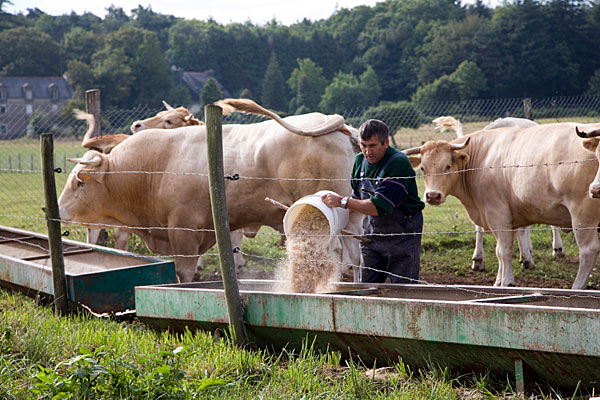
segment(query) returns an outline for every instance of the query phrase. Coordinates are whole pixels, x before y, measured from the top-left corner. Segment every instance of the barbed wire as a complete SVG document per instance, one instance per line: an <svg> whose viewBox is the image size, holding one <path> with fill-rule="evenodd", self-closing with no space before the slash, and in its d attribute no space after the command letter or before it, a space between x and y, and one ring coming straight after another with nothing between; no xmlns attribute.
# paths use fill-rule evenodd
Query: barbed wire
<svg viewBox="0 0 600 400"><path fill-rule="evenodd" d="M136 226L100 223L95 223L72 220L68 220L57 218L35 217L4 214L0 214L1 217L42 220L61 222L64 226L72 224L78 224L85 227L108 228L116 228L128 230L165 230L216 233L215 229L199 228L172 227L154 226ZM477 234L477 230L454 230L450 231L431 231L415 232L383 233L371 233L363 235L365 237L385 237L408 236L446 235ZM310 234L271 232L251 231L243 230L244 234L255 235L301 237L310 237L331 238L335 237L344 238L352 238L356 236L362 236L358 233L354 234L345 233L335 234ZM483 233L495 233L516 232L523 228L526 228L531 231L552 231L553 227L534 227L530 225L525 227L505 229L485 229ZM588 226L584 227L558 227L569 231L598 230L599 226ZM540 223L534 225L544 225L546 224Z"/></svg>
<svg viewBox="0 0 600 400"><path fill-rule="evenodd" d="M496 169L511 169L558 166L579 164L589 162L599 162L598 158L590 158L588 159L551 162L540 163L492 166L475 167L452 171L429 174L418 174L414 176L398 176L386 177L382 179L402 179L423 178L431 176L440 176ZM331 182L346 181L354 181L373 180L376 178L321 178L309 177L303 178L281 177L262 177L241 175L236 173L231 175L225 175L223 179L235 176L240 179L274 181L327 181ZM176 175L189 176L208 177L208 173L184 172L162 171L138 171L134 170L120 171L97 171L81 170L77 172L83 172L90 175L114 175L125 174L160 175ZM29 173L40 172L42 171L10 169L0 169L0 172ZM69 171L68 174L75 174L75 171Z"/></svg>

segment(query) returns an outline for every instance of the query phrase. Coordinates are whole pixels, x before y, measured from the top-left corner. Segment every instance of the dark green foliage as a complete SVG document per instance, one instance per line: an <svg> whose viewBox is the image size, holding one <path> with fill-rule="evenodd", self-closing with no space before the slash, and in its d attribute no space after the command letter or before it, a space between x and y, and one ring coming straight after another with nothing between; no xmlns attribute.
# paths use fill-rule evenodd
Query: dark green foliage
<svg viewBox="0 0 600 400"><path fill-rule="evenodd" d="M369 106L375 104L379 98L381 92L381 88L374 70L369 66L366 71L357 78L355 75L341 72L336 75L327 87L319 105L322 110L327 113L340 113L353 108Z"/></svg>
<svg viewBox="0 0 600 400"><path fill-rule="evenodd" d="M378 119L383 121L388 125L390 135L393 135L400 127L406 127L416 129L424 122L424 116L416 109L414 105L406 101L400 101L395 103L387 102L382 102L377 106L366 109L362 115L360 120L364 121L368 119Z"/></svg>
<svg viewBox="0 0 600 400"><path fill-rule="evenodd" d="M17 76L54 76L61 75L63 71L59 54L59 45L48 35L34 28L20 27L0 32L0 75Z"/></svg>
<svg viewBox="0 0 600 400"><path fill-rule="evenodd" d="M262 94L261 98L263 106L272 109L281 111L287 109L286 100L285 86L283 77L275 51L273 51L269 60L269 63L264 78L262 88Z"/></svg>
<svg viewBox="0 0 600 400"><path fill-rule="evenodd" d="M589 82L600 67L600 47L595 44L600 34L600 3L577 0L532 0L506 1L492 9L480 1L467 5L459 1L437 0L409 0L380 2L372 7L341 8L325 20L313 22L306 20L285 27L274 20L261 26L245 23L220 24L213 20L188 20L154 12L150 6L139 6L131 11L112 5L103 19L89 13L52 16L37 8L30 8L26 14L12 15L2 11L10 1L0 1L0 74L19 76L60 76L67 70L74 75L72 60L84 63L92 71L93 79L78 79L78 92L95 87L103 89L103 105L127 107L147 102L154 103L173 94L174 89L169 66L176 66L188 71L213 71L218 82L232 94L248 89L263 105L283 111L295 112L303 105L309 109L330 112L374 105L381 101L407 100L413 98L435 100L448 99L544 97L581 94L592 89ZM449 79L466 59L478 66L480 77L469 73L465 79ZM375 84L367 99L363 90L354 90L361 85L360 76L370 65ZM310 74L299 62L310 60L312 70L320 70L317 75ZM323 80L331 81L330 92L325 93ZM272 61L272 54L276 54L277 68ZM291 91L286 95L286 80Z"/></svg>

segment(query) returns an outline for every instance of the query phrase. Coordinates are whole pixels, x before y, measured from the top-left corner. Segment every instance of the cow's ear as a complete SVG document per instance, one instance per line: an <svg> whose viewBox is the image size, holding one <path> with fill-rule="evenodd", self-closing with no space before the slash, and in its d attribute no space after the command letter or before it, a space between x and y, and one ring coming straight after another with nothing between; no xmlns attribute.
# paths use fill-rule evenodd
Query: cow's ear
<svg viewBox="0 0 600 400"><path fill-rule="evenodd" d="M455 154L456 160L458 161L459 165L461 168L460 169L466 165L469 160L469 156L467 153L460 151L456 151Z"/></svg>
<svg viewBox="0 0 600 400"><path fill-rule="evenodd" d="M407 156L413 168L415 169L419 167L421 163L421 156L420 154L418 155L413 155Z"/></svg>
<svg viewBox="0 0 600 400"><path fill-rule="evenodd" d="M597 148L600 141L600 138L591 138L587 139L582 140L582 146L587 150L591 152L595 153Z"/></svg>

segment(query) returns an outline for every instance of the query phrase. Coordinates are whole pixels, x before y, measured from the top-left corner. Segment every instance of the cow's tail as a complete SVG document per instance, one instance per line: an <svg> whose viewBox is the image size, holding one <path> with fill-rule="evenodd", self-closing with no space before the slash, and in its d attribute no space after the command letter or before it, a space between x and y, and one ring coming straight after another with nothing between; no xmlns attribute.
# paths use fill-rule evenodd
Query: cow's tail
<svg viewBox="0 0 600 400"><path fill-rule="evenodd" d="M459 138L464 136L461 122L453 117L451 116L442 116L435 119L431 121L436 124L435 130L442 131L445 129L449 129L454 131Z"/></svg>
<svg viewBox="0 0 600 400"><path fill-rule="evenodd" d="M79 120L83 120L87 121L88 125L88 129L83 138L82 143L82 147L89 147L85 145L87 145L90 140L93 133L95 129L95 119L93 115L78 109L73 110L75 118Z"/></svg>
<svg viewBox="0 0 600 400"><path fill-rule="evenodd" d="M340 131L346 135L351 136L344 123L344 118L339 115L326 116L326 121L322 124L308 130L300 129L290 124L276 114L262 107L253 101L248 99L224 99L214 103L222 108L225 116L235 111L260 115L268 117L274 120L286 129L298 135L305 136L321 136L336 131Z"/></svg>

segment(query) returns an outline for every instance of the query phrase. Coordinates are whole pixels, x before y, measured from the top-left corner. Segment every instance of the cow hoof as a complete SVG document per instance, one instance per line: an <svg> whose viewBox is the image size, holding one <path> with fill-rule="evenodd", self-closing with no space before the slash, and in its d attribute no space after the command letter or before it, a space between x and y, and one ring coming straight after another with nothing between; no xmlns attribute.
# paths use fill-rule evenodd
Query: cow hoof
<svg viewBox="0 0 600 400"><path fill-rule="evenodd" d="M485 265L483 260L481 259L473 259L472 266L471 265L472 270L477 271L484 271L485 269Z"/></svg>
<svg viewBox="0 0 600 400"><path fill-rule="evenodd" d="M521 263L524 269L535 269L536 267L535 263L533 261L525 260L521 262Z"/></svg>
<svg viewBox="0 0 600 400"><path fill-rule="evenodd" d="M565 253L562 247L557 249L553 249L553 254L552 252L553 257L560 258L561 258L565 257Z"/></svg>
<svg viewBox="0 0 600 400"><path fill-rule="evenodd" d="M515 284L513 283L511 283L504 286L508 287L515 287Z"/></svg>

